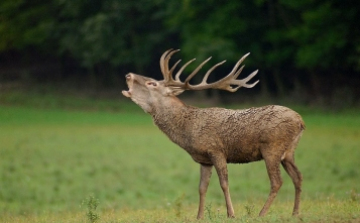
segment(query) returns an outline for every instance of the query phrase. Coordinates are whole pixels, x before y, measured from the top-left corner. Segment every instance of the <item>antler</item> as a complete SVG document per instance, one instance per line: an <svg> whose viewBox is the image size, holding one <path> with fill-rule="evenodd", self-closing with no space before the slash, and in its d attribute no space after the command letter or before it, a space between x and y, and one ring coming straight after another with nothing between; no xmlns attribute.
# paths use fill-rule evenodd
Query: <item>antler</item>
<svg viewBox="0 0 360 223"><path fill-rule="evenodd" d="M241 87L251 88L255 86L259 81L258 80L252 84L246 84L251 79L257 74L258 70L254 71L247 77L243 79L236 79L240 74L244 67L244 65L239 68L240 65L250 53L245 54L236 64L233 69L228 75L221 79L213 83L207 83L207 80L211 72L217 67L221 65L226 62L225 60L216 64L208 70L200 83L196 85L189 84L189 82L197 73L202 67L206 63L212 58L210 57L203 62L186 78L184 82L181 82L180 77L182 72L189 64L195 60L195 58L189 61L180 68L176 74L174 79L172 74L176 67L180 63L181 59L177 61L170 70L168 64L171 56L180 50L170 49L163 53L160 59L160 66L164 79L163 81L166 86L180 88L186 90L200 90L213 88L214 89L219 89L226 90L231 92L235 92Z"/></svg>

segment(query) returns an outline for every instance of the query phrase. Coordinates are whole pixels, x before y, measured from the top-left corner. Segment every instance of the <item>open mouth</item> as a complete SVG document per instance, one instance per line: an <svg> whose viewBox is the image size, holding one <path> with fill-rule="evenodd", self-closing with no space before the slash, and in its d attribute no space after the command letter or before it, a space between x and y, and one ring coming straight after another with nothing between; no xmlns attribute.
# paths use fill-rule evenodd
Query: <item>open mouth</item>
<svg viewBox="0 0 360 223"><path fill-rule="evenodd" d="M132 88L131 74L127 74L126 77L127 84L129 88L129 90L125 91L127 90L123 90L122 93L125 97L129 97L130 99L131 95L131 86Z"/></svg>

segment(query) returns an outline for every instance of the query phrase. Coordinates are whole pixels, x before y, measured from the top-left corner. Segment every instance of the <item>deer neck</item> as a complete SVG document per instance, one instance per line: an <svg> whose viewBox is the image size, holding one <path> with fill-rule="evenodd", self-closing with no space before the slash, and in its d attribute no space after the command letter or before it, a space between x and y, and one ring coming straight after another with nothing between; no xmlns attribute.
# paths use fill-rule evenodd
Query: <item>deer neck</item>
<svg viewBox="0 0 360 223"><path fill-rule="evenodd" d="M172 124L171 120L176 121L178 120L183 112L187 110L188 106L181 101L181 100L174 96L170 97L165 98L165 100L157 101L152 113L151 114L154 120L155 124L161 124L164 122L169 125L173 125Z"/></svg>
<svg viewBox="0 0 360 223"><path fill-rule="evenodd" d="M178 137L184 134L185 128L189 120L186 118L191 112L194 108L183 103L181 100L174 96L175 97L170 97L163 101L157 104L156 108L152 114L151 114L153 118L154 122L170 139L176 143L182 139Z"/></svg>

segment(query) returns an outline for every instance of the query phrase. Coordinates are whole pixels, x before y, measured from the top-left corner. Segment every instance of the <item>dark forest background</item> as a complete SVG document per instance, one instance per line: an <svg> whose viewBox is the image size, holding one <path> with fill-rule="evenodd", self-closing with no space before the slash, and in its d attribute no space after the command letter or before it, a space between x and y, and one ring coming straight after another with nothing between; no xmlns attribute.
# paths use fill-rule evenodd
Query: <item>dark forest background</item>
<svg viewBox="0 0 360 223"><path fill-rule="evenodd" d="M236 92L245 98L249 95L264 98L287 98L301 104L316 104L332 106L357 106L360 102L360 2L353 0L250 0L245 1L233 0L224 1L174 0L43 0L1 0L0 8L0 89L15 84L38 86L45 84L61 85L69 88L82 89L92 88L100 90L125 88L124 76L128 71L160 79L159 58L164 51L170 48L180 48L181 52L173 58L185 61L197 57L197 63L212 55L209 66L226 59L226 63L216 70L211 78L215 80L229 72L234 64L243 54L250 52L242 77L256 69L260 69L257 78L261 81L254 89ZM220 95L225 101L227 93L216 93L209 91L208 96ZM189 73L193 67L189 67L185 73Z"/></svg>

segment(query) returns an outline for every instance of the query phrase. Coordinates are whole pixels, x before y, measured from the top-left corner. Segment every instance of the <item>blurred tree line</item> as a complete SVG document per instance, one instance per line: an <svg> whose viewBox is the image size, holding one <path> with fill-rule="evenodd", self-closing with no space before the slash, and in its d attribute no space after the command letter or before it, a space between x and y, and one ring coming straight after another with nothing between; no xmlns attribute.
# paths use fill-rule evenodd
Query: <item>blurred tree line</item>
<svg viewBox="0 0 360 223"><path fill-rule="evenodd" d="M159 59L162 53L169 48L182 48L180 55L173 56L185 61L195 57L200 61L210 56L214 56L210 63L214 64L225 59L228 62L216 70L211 78L215 80L230 71L235 62L245 53L251 52L251 56L246 60L247 67L243 73L248 73L254 69L260 69L258 77L261 81L256 90L260 95L284 97L291 95L297 100L310 101L321 98L347 101L351 104L358 102L360 91L360 2L353 0L251 0L244 1L234 0L222 1L210 0L206 1L194 0L75 0L1 0L0 8L0 81L30 81L37 82L50 81L57 82L68 81L81 82L102 87L115 87L124 85L124 75L130 71L160 79Z"/></svg>

